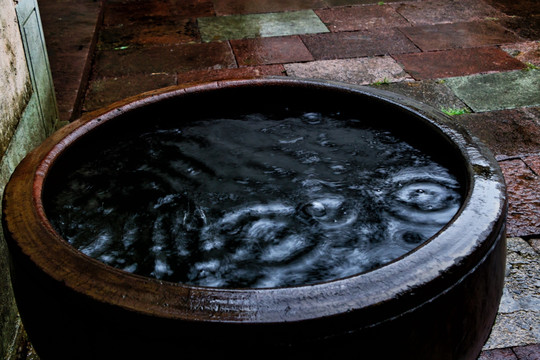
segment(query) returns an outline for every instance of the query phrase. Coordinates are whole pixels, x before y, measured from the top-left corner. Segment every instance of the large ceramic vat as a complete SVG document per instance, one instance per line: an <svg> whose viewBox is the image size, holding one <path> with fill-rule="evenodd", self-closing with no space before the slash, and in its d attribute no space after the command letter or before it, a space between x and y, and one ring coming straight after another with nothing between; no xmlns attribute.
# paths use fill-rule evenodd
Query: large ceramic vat
<svg viewBox="0 0 540 360"><path fill-rule="evenodd" d="M419 359L476 359L488 337L497 312L503 285L505 262L505 229L506 201L504 181L496 162L486 149L444 115L426 106L400 96L373 89L319 81L272 78L268 79L220 82L185 88L165 89L140 96L88 115L61 129L26 157L14 173L5 191L3 220L4 230L11 254L13 284L23 323L37 351L43 359L156 359L228 355L238 358L268 357L303 358L340 358ZM173 283L127 273L90 258L68 244L51 225L44 209L44 187L57 163L77 160L77 150L88 149L103 136L111 136L128 128L143 126L155 114L176 114L179 121L195 112L210 114L271 110L275 104L313 111L339 111L373 116L390 129L421 141L423 147L454 170L463 184L463 203L458 212L442 230L412 251L378 268L352 276L303 286L254 289L226 289Z"/></svg>

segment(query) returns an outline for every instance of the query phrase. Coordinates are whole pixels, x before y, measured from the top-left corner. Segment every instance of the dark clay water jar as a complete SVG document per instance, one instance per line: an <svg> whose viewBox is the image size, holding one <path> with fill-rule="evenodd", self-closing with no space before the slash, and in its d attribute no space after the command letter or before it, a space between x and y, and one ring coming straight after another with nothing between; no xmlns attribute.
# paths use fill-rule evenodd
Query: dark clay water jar
<svg viewBox="0 0 540 360"><path fill-rule="evenodd" d="M476 359L488 336L498 308L504 280L506 198L504 181L496 161L483 145L458 126L454 120L425 105L386 91L323 81L275 78L219 82L166 89L144 94L87 115L56 132L21 162L5 190L3 223L12 263L12 282L23 323L41 359L91 359L162 358L210 356L307 358L346 358L352 353L364 358L401 359Z"/></svg>

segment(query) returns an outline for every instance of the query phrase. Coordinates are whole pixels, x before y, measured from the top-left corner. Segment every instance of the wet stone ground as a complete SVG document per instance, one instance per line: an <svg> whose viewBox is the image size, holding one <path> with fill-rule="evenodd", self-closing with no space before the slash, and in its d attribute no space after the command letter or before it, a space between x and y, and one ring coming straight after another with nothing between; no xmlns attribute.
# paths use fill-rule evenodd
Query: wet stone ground
<svg viewBox="0 0 540 360"><path fill-rule="evenodd" d="M62 120L72 120L84 112L102 107L129 96L167 86L235 78L248 78L277 75L329 79L376 87L404 94L448 113L491 149L499 162L507 182L509 199L508 234L508 259L506 283L498 317L480 360L523 360L540 359L540 192L540 2L536 0L282 0L147 0L109 0L101 3L90 0L51 0L39 1Z"/></svg>

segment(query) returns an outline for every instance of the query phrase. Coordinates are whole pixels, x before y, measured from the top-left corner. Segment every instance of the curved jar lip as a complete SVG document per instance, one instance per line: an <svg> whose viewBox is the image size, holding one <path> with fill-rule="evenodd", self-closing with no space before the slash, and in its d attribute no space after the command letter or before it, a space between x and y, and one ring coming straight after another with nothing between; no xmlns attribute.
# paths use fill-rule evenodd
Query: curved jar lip
<svg viewBox="0 0 540 360"><path fill-rule="evenodd" d="M19 251L49 277L76 292L101 303L106 303L147 315L187 321L261 323L287 322L331 317L345 313L384 312L388 307L412 308L432 299L464 277L492 247L504 224L506 201L504 180L497 163L490 152L442 113L430 107L405 97L378 89L328 81L274 77L261 79L219 81L187 87L171 87L139 95L86 115L60 129L29 154L17 168L6 188L4 199L4 221ZM401 109L421 119L428 126L434 127L456 147L466 163L467 192L458 214L436 235L412 251L393 261L371 271L340 279L303 286L276 288L231 289L211 288L166 282L125 272L90 258L74 248L55 231L46 216L42 201L42 191L48 172L62 152L86 134L120 115L126 114L156 103L190 94L200 94L233 88L258 89L273 86L297 89L303 88L327 90L354 96L367 97Z"/></svg>

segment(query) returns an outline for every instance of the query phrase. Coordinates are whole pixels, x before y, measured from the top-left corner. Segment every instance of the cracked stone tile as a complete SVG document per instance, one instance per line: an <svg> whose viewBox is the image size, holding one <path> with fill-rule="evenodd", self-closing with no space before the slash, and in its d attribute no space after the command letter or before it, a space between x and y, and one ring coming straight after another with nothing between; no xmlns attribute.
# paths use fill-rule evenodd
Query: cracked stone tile
<svg viewBox="0 0 540 360"><path fill-rule="evenodd" d="M351 84L364 85L371 84L377 82L397 82L411 79L395 61L390 56L379 57L333 60L325 60L302 63L284 64L287 75L302 78L314 78L346 82Z"/></svg>

